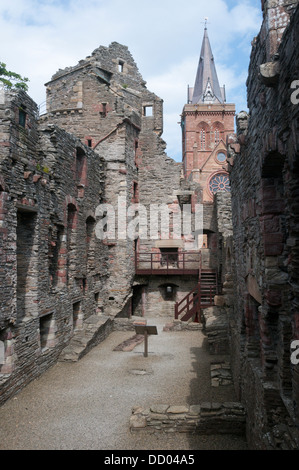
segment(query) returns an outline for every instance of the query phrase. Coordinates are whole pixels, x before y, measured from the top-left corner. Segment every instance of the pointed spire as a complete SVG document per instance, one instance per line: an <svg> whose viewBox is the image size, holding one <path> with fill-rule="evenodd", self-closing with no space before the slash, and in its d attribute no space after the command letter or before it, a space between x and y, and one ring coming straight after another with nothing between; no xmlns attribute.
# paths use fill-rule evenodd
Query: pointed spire
<svg viewBox="0 0 299 470"><path fill-rule="evenodd" d="M224 96L220 88L213 56L209 39L206 24L205 25L204 34L195 83L193 91L192 104L203 103L212 103L217 102L224 103Z"/></svg>

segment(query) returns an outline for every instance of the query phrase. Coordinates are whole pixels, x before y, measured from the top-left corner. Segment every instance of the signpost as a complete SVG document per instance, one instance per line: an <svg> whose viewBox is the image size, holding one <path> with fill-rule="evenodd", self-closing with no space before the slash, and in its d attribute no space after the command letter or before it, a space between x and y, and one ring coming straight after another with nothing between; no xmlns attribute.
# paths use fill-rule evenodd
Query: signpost
<svg viewBox="0 0 299 470"><path fill-rule="evenodd" d="M144 335L144 357L147 357L148 355L148 336L151 335L156 335L158 334L156 326L140 325L135 325L135 328L136 334L143 335Z"/></svg>

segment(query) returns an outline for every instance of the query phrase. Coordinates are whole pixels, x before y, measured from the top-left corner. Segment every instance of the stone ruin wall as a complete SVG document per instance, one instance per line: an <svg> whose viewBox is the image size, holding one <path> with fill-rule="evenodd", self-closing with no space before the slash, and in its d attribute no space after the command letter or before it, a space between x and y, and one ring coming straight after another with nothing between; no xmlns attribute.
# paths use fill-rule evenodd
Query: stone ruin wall
<svg viewBox="0 0 299 470"><path fill-rule="evenodd" d="M39 124L37 118L37 106L24 92L14 93L5 92L5 102L0 106L1 120L0 200L1 204L1 292L0 338L5 347L5 361L0 370L1 403L27 383L55 363L60 353L72 336L75 328L79 328L88 316L102 308L105 296L105 281L109 271L107 247L102 247L92 233L95 222L95 203L100 202L104 194L104 161L73 136L51 124ZM22 125L20 119L22 113L25 118Z"/></svg>
<svg viewBox="0 0 299 470"><path fill-rule="evenodd" d="M99 314L108 319L131 314L135 261L134 240L99 240L95 234L98 204L108 203L116 207L120 196L125 199L127 206L135 202L150 204L152 198L159 203L166 201L164 188L166 181L171 200L177 199L173 190L180 187L180 165L165 155L165 144L161 138L163 127L163 101L147 90L127 47L114 43L108 48L99 48L85 61L55 74L48 86L48 113L39 117L36 104L24 92L5 94L5 103L0 105L1 119L0 140L2 149L0 167L1 266L2 283L4 287L1 291L0 339L5 349L5 362L0 369L1 404L57 361L64 349L70 354L66 346L71 345L78 331L88 323L92 331L93 317ZM148 116L148 107L153 109L152 116ZM107 333L102 327L99 338ZM155 173L159 165L161 174ZM94 325L102 324L100 318Z"/></svg>
<svg viewBox="0 0 299 470"><path fill-rule="evenodd" d="M291 83L298 78L299 49L298 38L299 10L295 1L280 2L263 1L264 18L260 33L253 43L247 84L249 115L242 111L237 117L237 135L228 139L230 158L230 175L232 191L232 209L234 233L234 275L235 297L233 314L230 319L231 359L236 390L247 411L247 436L250 447L260 449L298 449L298 367L290 364L291 341L298 338L298 157L298 106L291 102Z"/></svg>

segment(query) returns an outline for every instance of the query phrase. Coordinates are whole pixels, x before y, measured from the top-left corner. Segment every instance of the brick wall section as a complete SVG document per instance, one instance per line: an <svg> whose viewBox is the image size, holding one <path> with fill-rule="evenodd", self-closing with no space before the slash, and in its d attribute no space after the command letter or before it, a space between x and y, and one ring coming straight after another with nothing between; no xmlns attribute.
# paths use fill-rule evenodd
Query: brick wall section
<svg viewBox="0 0 299 470"><path fill-rule="evenodd" d="M278 2L264 1L263 6L264 18L260 33L253 43L247 84L249 116L242 111L237 118L237 136L228 137L234 235L234 274L235 294L234 309L230 319L232 366L237 392L248 410L247 433L249 444L254 448L298 448L298 426L299 380L298 367L290 363L290 345L292 340L298 338L298 218L296 209L298 180L298 119L299 107L291 102L291 83L298 78L298 35L299 11L296 2Z"/></svg>

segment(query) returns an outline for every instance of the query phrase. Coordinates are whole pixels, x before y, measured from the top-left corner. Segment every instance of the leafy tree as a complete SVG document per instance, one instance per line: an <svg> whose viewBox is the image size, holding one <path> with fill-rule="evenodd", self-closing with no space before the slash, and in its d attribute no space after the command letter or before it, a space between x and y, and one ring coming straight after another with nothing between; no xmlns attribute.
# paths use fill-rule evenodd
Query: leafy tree
<svg viewBox="0 0 299 470"><path fill-rule="evenodd" d="M3 87L7 89L23 89L24 91L28 91L28 87L27 83L29 79L25 77L23 77L17 73L7 70L6 65L5 63L1 62L0 63L0 84L2 83Z"/></svg>

